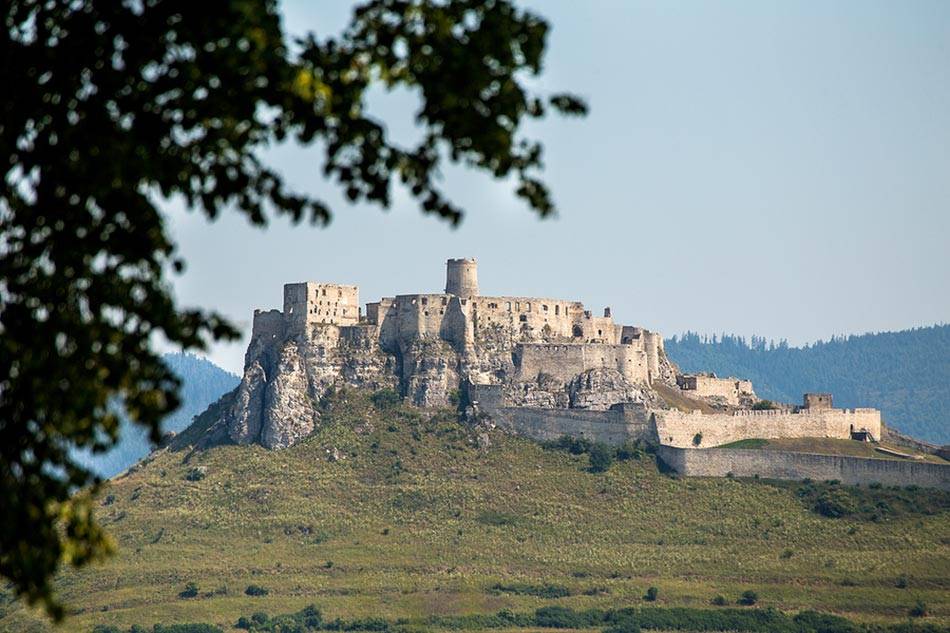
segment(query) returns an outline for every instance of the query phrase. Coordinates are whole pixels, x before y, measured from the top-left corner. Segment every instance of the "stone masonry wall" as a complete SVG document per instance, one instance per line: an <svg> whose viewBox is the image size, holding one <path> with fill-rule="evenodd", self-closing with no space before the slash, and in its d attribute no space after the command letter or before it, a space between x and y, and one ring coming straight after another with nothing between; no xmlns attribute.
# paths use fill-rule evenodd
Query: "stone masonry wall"
<svg viewBox="0 0 950 633"><path fill-rule="evenodd" d="M520 381L530 381L536 379L540 372L565 382L570 380L579 374L592 369L617 369L630 383L649 383L649 376L646 353L636 345L579 344L533 343L518 345L516 352L518 372L516 378Z"/></svg>
<svg viewBox="0 0 950 633"><path fill-rule="evenodd" d="M492 411L492 421L499 427L520 435L539 441L553 441L564 435L612 445L620 445L625 442L637 440L654 441L653 427L644 409L637 409L631 406L613 408L607 411L589 411L573 409L504 408Z"/></svg>
<svg viewBox="0 0 950 633"><path fill-rule="evenodd" d="M718 446L742 439L755 438L779 438L824 437L842 439L850 439L851 430L867 429L876 441L881 438L881 420L880 411L873 409L827 409L815 411L804 410L798 413L783 411L739 411L734 414L703 414L699 412L686 413L674 410L655 412L658 435L662 443L678 447L691 447L696 433L702 433L702 447Z"/></svg>
<svg viewBox="0 0 950 633"><path fill-rule="evenodd" d="M750 449L688 449L660 445L658 455L669 466L684 476L723 477L730 473L735 476L798 480L809 478L816 481L837 480L849 485L876 483L889 486L913 485L950 490L950 465L904 460L895 460Z"/></svg>

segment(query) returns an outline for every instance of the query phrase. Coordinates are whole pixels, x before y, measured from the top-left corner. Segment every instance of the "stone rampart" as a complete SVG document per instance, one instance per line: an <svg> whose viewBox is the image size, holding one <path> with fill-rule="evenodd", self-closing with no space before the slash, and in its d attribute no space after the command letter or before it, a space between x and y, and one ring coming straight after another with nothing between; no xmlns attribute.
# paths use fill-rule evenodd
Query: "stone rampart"
<svg viewBox="0 0 950 633"><path fill-rule="evenodd" d="M680 474L687 476L723 477L729 474L739 477L755 477L794 480L810 479L818 481L837 480L850 485L877 483L889 486L902 486L913 485L950 490L950 465L917 461L868 458L754 449L692 449L661 446L656 450L663 462Z"/></svg>
<svg viewBox="0 0 950 633"><path fill-rule="evenodd" d="M613 445L635 440L656 441L652 425L644 408L633 405L618 405L606 411L592 411L573 409L548 409L517 407L498 408L492 412L492 421L499 427L520 435L539 441L551 441L565 435Z"/></svg>
<svg viewBox="0 0 950 633"><path fill-rule="evenodd" d="M579 374L592 369L616 369L631 383L649 383L649 376L646 354L640 347L632 345L536 343L525 343L517 346L515 355L517 372L516 379L520 381L534 381L541 372L564 382L569 381Z"/></svg>
<svg viewBox="0 0 950 633"><path fill-rule="evenodd" d="M818 437L850 439L852 431L867 429L875 440L881 440L881 414L877 409L826 409L814 411L804 410L797 413L786 411L754 411L744 410L733 413L705 414L696 411L688 413L674 410L655 411L657 430L661 443L678 447L693 447L696 434L702 434L701 447L710 447L750 438L774 439L783 438Z"/></svg>

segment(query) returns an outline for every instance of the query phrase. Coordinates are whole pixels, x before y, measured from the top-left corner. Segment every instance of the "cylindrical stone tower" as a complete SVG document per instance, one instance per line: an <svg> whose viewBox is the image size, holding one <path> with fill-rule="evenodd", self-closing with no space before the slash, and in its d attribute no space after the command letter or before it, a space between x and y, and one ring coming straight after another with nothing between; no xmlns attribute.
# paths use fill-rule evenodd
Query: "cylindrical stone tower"
<svg viewBox="0 0 950 633"><path fill-rule="evenodd" d="M447 260L446 282L445 292L448 294L453 294L460 297L470 297L478 295L477 272L477 265L476 261L473 257L472 259L451 259Z"/></svg>

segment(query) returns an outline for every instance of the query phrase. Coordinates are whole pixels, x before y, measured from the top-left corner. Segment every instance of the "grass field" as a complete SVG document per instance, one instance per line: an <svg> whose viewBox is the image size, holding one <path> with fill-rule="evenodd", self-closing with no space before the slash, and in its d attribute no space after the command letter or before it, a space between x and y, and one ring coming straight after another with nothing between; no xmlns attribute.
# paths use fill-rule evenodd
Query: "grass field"
<svg viewBox="0 0 950 633"><path fill-rule="evenodd" d="M747 588L759 593L757 608L812 609L834 613L862 622L901 622L918 599L928 606L927 622L950 625L950 516L945 493L938 493L937 514L904 513L877 521L819 516L796 494L795 487L726 479L676 479L660 473L651 457L615 463L606 473L589 473L587 456L543 448L526 440L492 432L490 447L479 447L476 436L446 413L435 415L403 407L377 412L366 395L352 392L338 399L320 431L304 443L280 452L231 445L197 453L163 451L103 491L99 516L118 543L118 555L103 565L62 574L57 584L70 612L63 631L90 631L95 624L214 623L229 631L239 617L257 612L288 613L316 603L327 617L408 617L532 610L545 605L610 608L643 605L647 587L659 588L655 605L705 607L719 594L732 605ZM0 631L46 630L45 622L5 596L0 606ZM195 598L178 597L190 582L198 586ZM250 584L265 588L266 596L246 595ZM343 459L327 458L335 448Z"/></svg>
<svg viewBox="0 0 950 633"><path fill-rule="evenodd" d="M948 463L943 459L935 455L923 453L885 442L879 443L867 443L844 439L822 438L781 438L779 439L744 439L717 447L718 448L749 448L835 455L842 455L881 459L913 459L933 463ZM878 447L889 449L890 453L877 450Z"/></svg>

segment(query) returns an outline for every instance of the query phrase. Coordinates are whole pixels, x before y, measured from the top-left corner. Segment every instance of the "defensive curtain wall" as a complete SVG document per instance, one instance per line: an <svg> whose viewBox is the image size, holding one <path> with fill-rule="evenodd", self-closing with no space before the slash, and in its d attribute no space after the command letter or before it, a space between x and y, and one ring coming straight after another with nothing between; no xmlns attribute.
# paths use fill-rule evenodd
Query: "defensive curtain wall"
<svg viewBox="0 0 950 633"><path fill-rule="evenodd" d="M707 414L696 411L687 413L676 410L657 410L655 416L658 435L662 444L680 447L692 447L697 434L701 434L700 447L710 447L750 438L776 439L783 438L821 437L843 439L851 439L852 431L867 430L877 442L881 437L881 417L879 409L802 409L797 412L778 410L772 411L740 410L733 413Z"/></svg>
<svg viewBox="0 0 950 633"><path fill-rule="evenodd" d="M729 449L725 448L691 449L660 445L657 450L658 456L675 471L686 476L723 477L729 475L740 477L754 477L795 480L810 479L818 481L837 480L850 485L877 483L889 486L913 485L950 490L950 464L944 464L907 460L881 459L754 449Z"/></svg>
<svg viewBox="0 0 950 633"><path fill-rule="evenodd" d="M594 411L578 409L546 409L522 407L505 407L501 385L469 385L469 396L471 401L477 404L479 410L490 414L493 424L506 430L539 441L553 441L565 435L613 445L620 445L628 441L641 440L657 443L655 426L651 420L650 413L643 405L632 403L617 404L606 411Z"/></svg>

